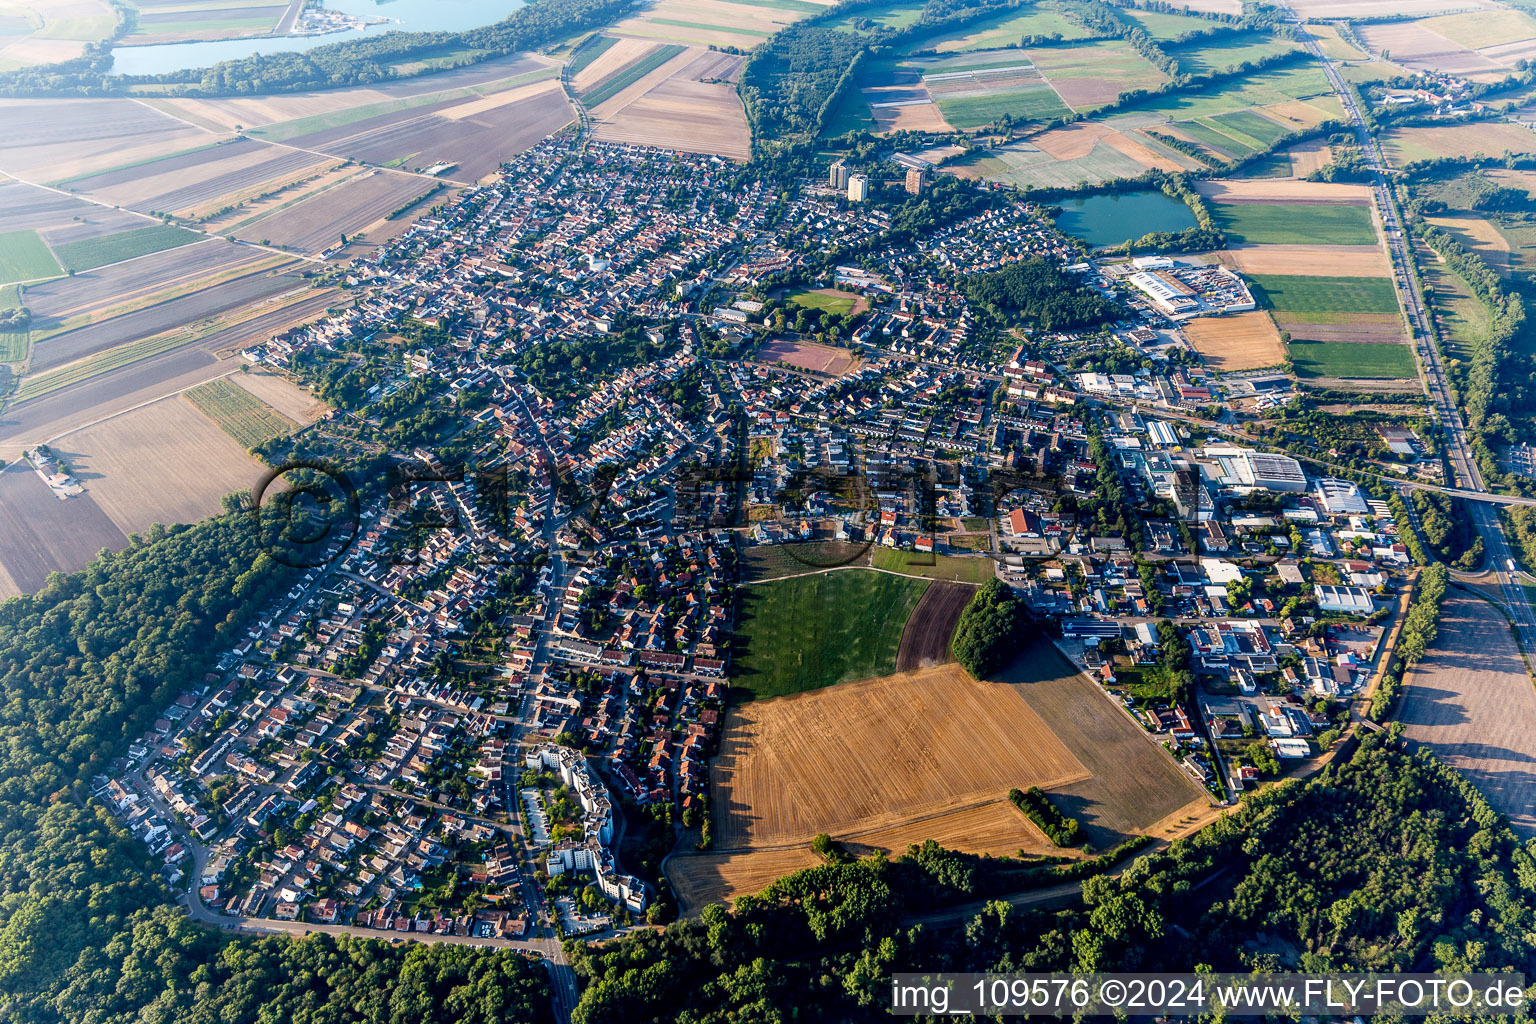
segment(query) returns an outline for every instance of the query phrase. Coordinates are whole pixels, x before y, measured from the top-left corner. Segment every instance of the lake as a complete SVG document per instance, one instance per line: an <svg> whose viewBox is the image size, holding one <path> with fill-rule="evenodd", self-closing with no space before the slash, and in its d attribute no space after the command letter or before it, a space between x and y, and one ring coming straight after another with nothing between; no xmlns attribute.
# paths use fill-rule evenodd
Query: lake
<svg viewBox="0 0 1536 1024"><path fill-rule="evenodd" d="M211 66L222 61L240 59L259 53L302 52L326 44L393 31L458 31L495 23L523 5L523 0L326 0L324 7L362 18L391 18L389 23L320 35L263 37L242 39L113 47L113 73L129 75L153 75Z"/></svg>
<svg viewBox="0 0 1536 1024"><path fill-rule="evenodd" d="M1137 239L1150 232L1177 232L1199 225L1194 214L1184 202L1170 198L1160 191L1145 191L1074 198L1060 202L1063 212L1057 220L1057 226L1065 232L1083 239L1095 247L1112 246Z"/></svg>

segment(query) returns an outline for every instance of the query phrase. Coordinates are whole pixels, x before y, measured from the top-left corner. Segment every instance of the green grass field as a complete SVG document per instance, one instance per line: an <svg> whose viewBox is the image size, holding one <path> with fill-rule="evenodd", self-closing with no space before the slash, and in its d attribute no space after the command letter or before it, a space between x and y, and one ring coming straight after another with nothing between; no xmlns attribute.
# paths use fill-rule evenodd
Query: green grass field
<svg viewBox="0 0 1536 1024"><path fill-rule="evenodd" d="M1318 121L1339 116L1337 102L1322 70L1314 65L1305 64L1265 70L1196 90L1150 97L1125 109L1157 111L1174 120L1187 120L1300 99L1321 98L1315 101L1320 107Z"/></svg>
<svg viewBox="0 0 1536 1024"><path fill-rule="evenodd" d="M1252 111L1244 110L1214 116L1211 120L1226 130L1235 130L1243 136L1256 140L1263 148L1272 145L1290 133L1291 129Z"/></svg>
<svg viewBox="0 0 1536 1024"><path fill-rule="evenodd" d="M582 103L588 107L597 106L658 68L681 53L687 47L677 44L667 44L615 76L609 79L581 96Z"/></svg>
<svg viewBox="0 0 1536 1024"><path fill-rule="evenodd" d="M1258 303L1281 313L1398 313L1397 299L1391 280L1387 278L1259 275L1251 275L1250 279Z"/></svg>
<svg viewBox="0 0 1536 1024"><path fill-rule="evenodd" d="M1230 243L1247 244L1375 245L1377 238L1369 207L1347 205L1213 204L1212 212Z"/></svg>
<svg viewBox="0 0 1536 1024"><path fill-rule="evenodd" d="M76 272L88 270L140 256L173 248L203 240L208 237L199 233L168 225L154 225L146 227L58 245L55 251L68 270Z"/></svg>
<svg viewBox="0 0 1536 1024"><path fill-rule="evenodd" d="M222 377L191 389L185 393L188 400L231 437L246 448L251 448L271 438L289 433L296 427L297 423L273 409L244 389Z"/></svg>
<svg viewBox="0 0 1536 1024"><path fill-rule="evenodd" d="M926 578L972 583L982 583L994 576L991 559L985 558L920 554L916 552L876 547L872 553L872 564L874 568Z"/></svg>
<svg viewBox="0 0 1536 1024"><path fill-rule="evenodd" d="M23 230L0 234L0 284L13 283L59 276L62 272L58 263L36 231Z"/></svg>
<svg viewBox="0 0 1536 1024"><path fill-rule="evenodd" d="M1176 123L1177 130L1213 150L1218 154L1223 154L1230 158L1242 157L1258 151L1261 147L1244 142L1220 130L1200 121L1185 121Z"/></svg>
<svg viewBox="0 0 1536 1024"><path fill-rule="evenodd" d="M649 18L645 20L650 24L685 28L703 31L720 32L764 38L769 37L775 33L769 31L731 26L664 18Z"/></svg>
<svg viewBox="0 0 1536 1024"><path fill-rule="evenodd" d="M999 121L1009 114L1016 120L1048 120L1069 114L1070 110L1050 87L1042 82L1038 87L993 95L939 97L936 102L946 121L955 128L966 129L979 127Z"/></svg>
<svg viewBox="0 0 1536 1024"><path fill-rule="evenodd" d="M1292 341L1289 346L1291 359L1299 377L1410 379L1418 374L1412 350L1405 344L1376 343Z"/></svg>
<svg viewBox="0 0 1536 1024"><path fill-rule="evenodd" d="M741 588L732 682L756 698L775 697L894 672L901 631L929 582L858 569L848 569L797 577Z"/></svg>
<svg viewBox="0 0 1536 1024"><path fill-rule="evenodd" d="M585 68L617 42L615 37L599 35L592 39L571 57L568 67L569 72L573 77Z"/></svg>
<svg viewBox="0 0 1536 1024"><path fill-rule="evenodd" d="M1293 172L1293 166L1289 156L1283 152L1270 154L1257 159L1235 174L1235 177L1251 179L1258 178L1278 178L1290 176Z"/></svg>
<svg viewBox="0 0 1536 1024"><path fill-rule="evenodd" d="M848 31L855 31L854 22L867 19L891 29L903 29L917 22L925 6L925 2L901 2L860 10L839 21L831 23L828 27ZM828 9L819 5L805 4L817 11L824 11ZM728 2L741 2L741 0L728 0Z"/></svg>
<svg viewBox="0 0 1536 1024"><path fill-rule="evenodd" d="M1164 48L1165 52L1178 61L1180 71L1187 74L1203 75L1224 71L1239 64L1250 62L1296 48L1296 44L1255 32L1224 36L1214 40L1196 40L1182 46Z"/></svg>
<svg viewBox="0 0 1536 1024"><path fill-rule="evenodd" d="M1016 46L1024 36L1059 36L1066 40L1083 38L1086 33L1082 26L1048 4L1016 10L1006 10L955 29L917 38L907 43L906 52L932 50L943 53Z"/></svg>
<svg viewBox="0 0 1536 1024"><path fill-rule="evenodd" d="M1141 27L1155 40L1162 42L1171 41L1186 33L1205 30L1212 27L1212 23L1202 18L1187 15L1164 13L1128 8L1115 12L1121 19Z"/></svg>
<svg viewBox="0 0 1536 1024"><path fill-rule="evenodd" d="M30 332L26 330L12 331L0 329L0 363L20 362L26 359L30 343ZM19 285L0 286L0 311L19 309L23 306Z"/></svg>
<svg viewBox="0 0 1536 1024"><path fill-rule="evenodd" d="M787 297L790 302L804 307L833 313L843 317L852 311L857 301L857 296L851 294L838 294L834 295L824 294L808 289L801 289L790 293Z"/></svg>

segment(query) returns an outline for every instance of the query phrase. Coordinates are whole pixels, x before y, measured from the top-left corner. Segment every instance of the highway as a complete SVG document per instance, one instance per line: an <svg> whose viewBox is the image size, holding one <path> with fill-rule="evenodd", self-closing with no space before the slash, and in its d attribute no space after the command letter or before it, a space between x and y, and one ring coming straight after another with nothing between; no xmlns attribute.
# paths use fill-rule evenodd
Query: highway
<svg viewBox="0 0 1536 1024"><path fill-rule="evenodd" d="M1447 386L1442 361L1431 330L1429 317L1408 250L1409 241L1388 176L1388 167L1378 140L1370 130L1356 102L1355 95L1294 11L1290 14L1302 39L1322 66L1354 129L1362 152L1373 177L1373 193L1394 268L1394 279L1426 389L1441 420L1455 487L1446 491L1472 499L1463 503L1483 539L1487 555L1515 627L1518 643L1528 652L1536 652L1536 617L1514 572L1509 571L1512 555L1499 515L1484 499L1489 493L1470 445L1468 432Z"/></svg>

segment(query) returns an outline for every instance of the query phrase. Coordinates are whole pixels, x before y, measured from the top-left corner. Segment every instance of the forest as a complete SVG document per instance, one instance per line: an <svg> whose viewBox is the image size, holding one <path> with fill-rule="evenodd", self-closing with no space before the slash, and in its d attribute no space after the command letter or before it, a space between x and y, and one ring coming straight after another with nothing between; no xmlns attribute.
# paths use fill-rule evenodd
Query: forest
<svg viewBox="0 0 1536 1024"><path fill-rule="evenodd" d="M977 679L985 678L1007 665L1034 633L1034 626L1024 602L1013 588L994 577L980 587L962 612L951 640L951 653Z"/></svg>
<svg viewBox="0 0 1536 1024"><path fill-rule="evenodd" d="M1286 782L1249 796L1213 826L1136 861L1119 878L1101 874L1085 880L1083 904L1060 910L1025 910L997 899L952 927L917 924L916 911L983 891L976 884L990 862L935 850L814 867L781 880L762 894L686 921L594 948L573 948L575 967L589 982L574 1020L586 1024L676 1021L697 1024L783 1019L863 1021L888 1020L885 976L890 970L989 971L1186 970L1199 963L1217 970L1532 970L1536 929L1536 861L1503 820L1462 776L1425 753L1409 755L1392 734L1374 734L1308 782Z"/></svg>
<svg viewBox="0 0 1536 1024"><path fill-rule="evenodd" d="M1116 303L1102 296L1043 257L1033 256L992 273L970 275L964 283L965 294L971 302L988 308L999 314L1014 313L1045 331L1080 331L1112 322L1124 313Z"/></svg>

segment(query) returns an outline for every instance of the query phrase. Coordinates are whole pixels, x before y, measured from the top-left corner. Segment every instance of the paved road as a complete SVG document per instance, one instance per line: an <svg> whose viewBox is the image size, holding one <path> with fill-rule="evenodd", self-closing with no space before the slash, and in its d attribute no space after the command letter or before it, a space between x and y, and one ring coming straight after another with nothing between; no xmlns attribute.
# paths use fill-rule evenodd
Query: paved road
<svg viewBox="0 0 1536 1024"><path fill-rule="evenodd" d="M1469 432L1447 386L1441 357L1429 328L1429 316L1409 257L1408 240L1388 175L1388 166L1377 139L1369 130L1352 91L1302 23L1302 19L1292 11L1292 17L1304 41L1318 59L1352 123L1373 178L1373 194L1382 223L1394 269L1394 277L1426 387L1441 422L1454 478L1450 493L1473 500L1467 502L1472 520L1480 533L1524 650L1536 652L1536 617L1514 573L1510 572L1511 551L1498 514L1485 502L1490 495L1471 448Z"/></svg>

